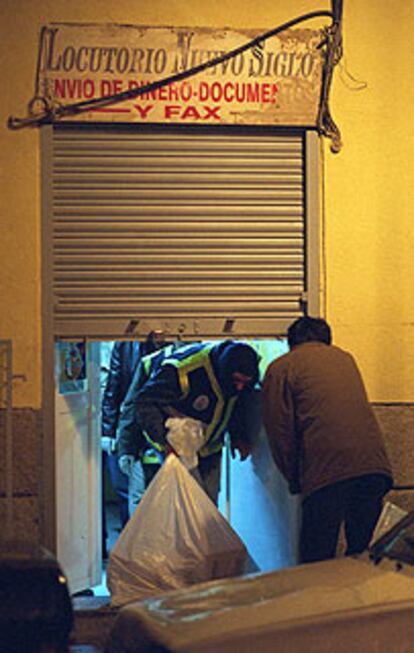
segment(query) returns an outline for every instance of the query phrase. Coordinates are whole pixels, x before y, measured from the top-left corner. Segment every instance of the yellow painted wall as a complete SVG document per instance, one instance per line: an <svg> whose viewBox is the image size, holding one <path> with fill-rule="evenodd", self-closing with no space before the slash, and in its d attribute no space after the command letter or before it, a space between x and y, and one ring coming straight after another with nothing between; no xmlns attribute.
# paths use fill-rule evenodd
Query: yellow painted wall
<svg viewBox="0 0 414 653"><path fill-rule="evenodd" d="M333 112L343 131L344 149L338 156L326 155L326 238L328 318L332 321L337 342L354 352L363 370L371 399L379 401L414 401L414 303L412 299L412 281L414 274L414 223L412 218L414 199L412 178L414 171L413 140L413 116L414 86L412 82L414 13L414 1L394 2L345 0L345 57L335 77L332 98Z"/></svg>
<svg viewBox="0 0 414 653"><path fill-rule="evenodd" d="M345 58L335 76L331 101L332 113L343 134L344 146L340 155L333 155L325 144L324 252L326 291L323 304L333 327L336 343L354 351L363 372L371 399L375 401L411 401L414 397L414 311L411 300L411 281L414 265L411 247L414 242L411 217L414 201L410 173L414 172L412 163L413 131L410 115L414 92L411 77L414 0L392 3L388 0L344 0L344 34ZM15 374L26 374L27 381L14 383L14 405L39 408L41 401L40 246L40 206L39 133L35 128L12 132L5 127L8 116L25 117L27 104L33 95L39 27L53 21L124 23L151 25L202 26L269 29L302 13L319 9L331 9L327 0L293 0L288 3L276 0L254 3L250 0L150 0L116 0L70 0L0 0L0 61L2 76L2 101L0 107L0 183L2 238L0 242L1 270L0 302L1 308L0 338L13 338Z"/></svg>

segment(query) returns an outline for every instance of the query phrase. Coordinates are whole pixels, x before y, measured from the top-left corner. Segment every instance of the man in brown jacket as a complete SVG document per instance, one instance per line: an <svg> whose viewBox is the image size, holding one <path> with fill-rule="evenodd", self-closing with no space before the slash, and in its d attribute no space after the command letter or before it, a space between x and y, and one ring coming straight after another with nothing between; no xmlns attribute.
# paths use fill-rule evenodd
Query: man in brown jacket
<svg viewBox="0 0 414 653"><path fill-rule="evenodd" d="M302 494L302 515L300 541L300 562L311 562L335 557L340 525L344 523L348 555L362 552L368 545L382 508L383 498L392 485L392 473L378 424L369 403L361 376L352 355L331 344L331 329L323 319L303 317L295 321L288 329L289 352L271 363L266 371L263 387L263 418L272 454L276 464L288 482L291 493Z"/></svg>

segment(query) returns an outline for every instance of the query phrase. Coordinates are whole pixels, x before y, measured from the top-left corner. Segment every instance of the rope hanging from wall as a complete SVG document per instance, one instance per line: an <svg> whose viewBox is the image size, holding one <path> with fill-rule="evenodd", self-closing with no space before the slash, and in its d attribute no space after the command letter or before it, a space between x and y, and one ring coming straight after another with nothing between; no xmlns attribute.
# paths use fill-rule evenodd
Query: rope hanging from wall
<svg viewBox="0 0 414 653"><path fill-rule="evenodd" d="M332 19L332 24L322 29L322 40L318 47L322 51L323 59L322 81L317 122L318 133L331 139L331 151L335 153L340 151L342 145L340 132L331 115L329 107L329 94L334 68L342 57L342 32L341 28L342 8L342 0L332 0L332 11L322 10L304 14L260 35L238 47L224 54L184 71L145 85L107 96L64 105L52 105L49 99L40 93L40 75L41 55L48 28L43 26L40 35L39 52L36 71L34 96L28 103L28 116L24 118L9 117L7 125L9 129L16 130L26 127L36 127L57 122L66 117L72 117L99 108L107 107L189 78L203 71L218 65L250 49L261 49L265 41L274 36L303 22L320 17L328 17Z"/></svg>

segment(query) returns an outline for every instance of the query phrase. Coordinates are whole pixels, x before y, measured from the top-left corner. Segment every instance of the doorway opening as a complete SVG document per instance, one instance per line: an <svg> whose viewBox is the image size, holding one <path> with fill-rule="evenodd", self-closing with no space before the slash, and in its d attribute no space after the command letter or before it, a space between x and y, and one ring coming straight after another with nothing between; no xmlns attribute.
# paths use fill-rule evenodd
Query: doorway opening
<svg viewBox="0 0 414 653"><path fill-rule="evenodd" d="M313 130L268 128L189 129L185 126L85 125L73 124L46 125L42 130L42 243L44 350L44 444L43 449L45 542L57 554L75 591L98 584L101 578L102 542L101 506L102 454L100 439L100 367L98 341L135 334L141 338L154 326L188 338L221 338L224 333L247 338L272 338L271 334L285 333L289 322L303 313L319 314L319 140ZM252 547L269 540L276 559L258 564L263 569L280 567L293 556L288 515L293 514L282 482L275 469L264 469L271 456L266 452L242 463L230 459L223 474L230 470L227 484L232 524L248 544L249 535L238 516L260 495L266 517L264 531L276 522L285 525L279 553L273 538L262 537L255 528ZM53 342L86 337L88 374L84 387L53 394Z"/></svg>
<svg viewBox="0 0 414 653"><path fill-rule="evenodd" d="M245 543L258 570L267 571L296 564L297 520L297 501L289 495L285 482L272 461L265 434L260 427L251 457L244 462L231 458L229 449L225 447L222 461L221 484L218 506L220 511ZM101 446L102 422L102 401L111 365L111 356L115 341L106 341L90 341L86 343L85 357L88 374L70 389L77 394L77 401L63 394L66 408L77 413L72 415L72 427L75 431L88 422L88 445L77 449L76 455L86 458L79 464L91 475L100 476L100 483L89 478L88 487L99 487L99 498L89 503L101 512L97 515L84 515L88 524L76 524L76 516L69 518L80 538L87 538L90 550L92 540L100 537L100 542L93 548L99 560L98 569L93 577L73 571L74 578L83 578L82 582L76 581L76 592L91 587L96 596L108 596L106 584L106 567L109 556L125 524L125 503L127 496L122 497L114 486L107 460L108 456ZM255 339L246 340L260 355L260 379L271 360L287 352L287 343L285 338L271 340ZM56 417L56 429L59 434L62 424L58 409ZM87 535L88 525L95 524L95 533ZM86 391L86 402L82 400L82 393ZM66 351L71 351L71 345L65 344ZM74 433L75 442L82 435ZM59 392L66 390L60 386ZM64 418L67 425L67 414ZM126 478L125 491L128 484Z"/></svg>

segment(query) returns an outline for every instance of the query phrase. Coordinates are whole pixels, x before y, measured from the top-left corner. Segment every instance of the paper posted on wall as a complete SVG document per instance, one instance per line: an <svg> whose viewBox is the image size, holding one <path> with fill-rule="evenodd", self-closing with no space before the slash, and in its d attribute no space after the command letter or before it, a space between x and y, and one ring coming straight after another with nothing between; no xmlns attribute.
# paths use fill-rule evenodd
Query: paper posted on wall
<svg viewBox="0 0 414 653"><path fill-rule="evenodd" d="M110 555L107 572L108 586L113 604L118 606L169 590L181 588L204 581L241 575L244 571L248 556L246 547L204 491L176 456L170 454L149 486L144 496L119 538Z"/></svg>

